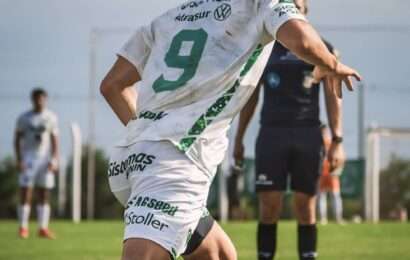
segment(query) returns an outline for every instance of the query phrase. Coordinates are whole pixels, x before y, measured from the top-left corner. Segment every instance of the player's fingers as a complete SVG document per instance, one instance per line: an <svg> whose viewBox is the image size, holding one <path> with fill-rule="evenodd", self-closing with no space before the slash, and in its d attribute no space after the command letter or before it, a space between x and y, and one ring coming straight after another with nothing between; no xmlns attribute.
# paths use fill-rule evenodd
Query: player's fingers
<svg viewBox="0 0 410 260"><path fill-rule="evenodd" d="M312 82L313 84L317 84L320 83L322 76L321 77L320 72L318 68L316 66L314 70L312 73L312 78L313 78Z"/></svg>
<svg viewBox="0 0 410 260"><path fill-rule="evenodd" d="M352 75L357 81L361 81L362 80L362 76L356 71L354 71Z"/></svg>
<svg viewBox="0 0 410 260"><path fill-rule="evenodd" d="M332 84L334 89L333 90L337 97L342 98L343 98L342 87L342 83L340 79L336 78L333 79L333 84Z"/></svg>
<svg viewBox="0 0 410 260"><path fill-rule="evenodd" d="M343 78L343 81L349 90L352 91L354 90L353 84L350 77L347 77Z"/></svg>

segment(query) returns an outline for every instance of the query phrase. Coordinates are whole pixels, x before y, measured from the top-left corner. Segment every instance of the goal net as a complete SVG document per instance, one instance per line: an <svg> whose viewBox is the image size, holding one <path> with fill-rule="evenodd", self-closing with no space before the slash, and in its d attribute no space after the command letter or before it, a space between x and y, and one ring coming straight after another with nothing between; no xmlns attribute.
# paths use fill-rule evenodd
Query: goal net
<svg viewBox="0 0 410 260"><path fill-rule="evenodd" d="M368 131L367 138L367 154L365 184L365 215L367 220L377 223L381 219L405 219L410 205L410 128L373 128Z"/></svg>

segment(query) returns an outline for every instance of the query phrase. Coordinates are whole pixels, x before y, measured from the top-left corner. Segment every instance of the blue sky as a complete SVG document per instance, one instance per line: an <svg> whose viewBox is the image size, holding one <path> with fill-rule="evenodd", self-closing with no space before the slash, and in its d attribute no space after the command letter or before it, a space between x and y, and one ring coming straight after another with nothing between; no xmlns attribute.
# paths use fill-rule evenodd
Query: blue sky
<svg viewBox="0 0 410 260"><path fill-rule="evenodd" d="M16 117L30 106L28 97L30 89L37 85L43 85L50 93L50 107L60 115L60 123L63 155L67 156L70 152L69 124L73 121L78 122L83 130L83 137L87 138L87 99L89 83L89 45L90 31L94 28L134 28L146 23L169 8L183 1L171 0L130 1L126 0L74 0L66 1L44 0L0 0L0 90L0 119L2 123L2 130L0 134L0 158L12 153L12 137ZM342 52L342 60L360 70L366 80L366 125L376 124L380 126L410 127L410 84L408 77L410 70L410 28L410 5L410 1L391 0L387 1L373 0L310 0L311 4L309 19L313 24L318 26L322 35L336 46ZM100 98L97 107L97 144L107 150L124 130ZM115 57L115 52L130 34L126 32L113 35L105 34L97 39L97 82L103 76ZM345 143L349 157L355 157L357 153L357 118L356 93L346 94L344 104ZM256 117L246 139L248 156L253 154L253 143L256 136L258 124ZM399 143L394 145L393 149L402 149ZM365 32L360 28L374 28Z"/></svg>

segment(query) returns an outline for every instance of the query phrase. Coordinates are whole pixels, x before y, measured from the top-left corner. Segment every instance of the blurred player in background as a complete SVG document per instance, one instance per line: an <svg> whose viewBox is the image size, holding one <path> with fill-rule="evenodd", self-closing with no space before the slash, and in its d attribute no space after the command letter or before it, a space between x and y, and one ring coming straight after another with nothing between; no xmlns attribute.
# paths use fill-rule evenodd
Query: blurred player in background
<svg viewBox="0 0 410 260"><path fill-rule="evenodd" d="M289 186L293 192L294 210L298 223L298 253L301 260L315 259L317 254L316 199L318 180L321 173L321 166L324 156L322 136L320 128L319 101L319 83L312 83L312 75L315 67L298 58L292 51L280 42L276 42L258 88L253 94L241 113L234 148L234 157L236 164L240 164L244 156L243 138L247 127L253 115L258 102L260 89L264 88L264 97L261 118L261 126L256 145L255 157L256 175L255 183L259 201L259 221L257 237L258 256L260 260L273 259L276 251L277 237L277 224L281 214L283 194ZM332 165L341 163L344 159L344 151L341 143L342 137L342 105L341 100L333 90L333 79L325 78L323 80L327 112L333 137L329 150ZM307 14L307 4L305 0L294 0L296 5L302 14ZM325 42L329 52L335 54L334 49L329 43Z"/></svg>
<svg viewBox="0 0 410 260"><path fill-rule="evenodd" d="M123 251L123 259L175 259L187 249L191 247L190 253L183 256L187 259L236 259L236 253L231 241L219 226L206 212L206 202L211 182L215 175L217 166L222 162L228 145L227 132L233 118L240 110L252 93L262 73L269 55L269 51L259 57L263 46L276 39L310 63L316 64L315 79L319 80L328 75L337 77L339 93L342 80L352 89L351 76L361 79L357 72L342 64L331 54L313 29L290 0L254 0L208 1L197 0L188 2L168 11L147 26L140 27L119 53L117 60L101 84L101 92L120 120L128 129L128 135L111 156L109 175L110 187L114 194L126 208L124 213L125 227ZM138 81L138 110L133 92L127 90ZM211 222L204 228L200 227L204 218Z"/></svg>
<svg viewBox="0 0 410 260"><path fill-rule="evenodd" d="M37 213L39 229L38 234L40 237L52 239L55 237L48 227L50 216L50 206L49 202L50 194L50 190L55 186L55 175L58 170L58 149L59 145L58 138L57 116L47 108L47 93L43 89L37 88L31 92L32 109L24 113L18 118L15 133L15 153L17 162L17 166L20 173L19 177L20 193L20 205L18 206L19 230L19 236L22 238L28 238L29 234L29 216L30 216L33 187L37 196Z"/></svg>
<svg viewBox="0 0 410 260"><path fill-rule="evenodd" d="M341 195L340 182L339 177L343 169L343 164L338 164L337 168L333 168L329 162L328 158L325 156L323 163L322 172L319 183L319 212L320 220L321 224L327 224L328 220L327 215L327 192L330 196L332 201L332 206L334 215L336 222L340 224L344 224L343 215L343 207ZM325 153L328 155L332 140L329 130L326 126L322 126L322 131Z"/></svg>

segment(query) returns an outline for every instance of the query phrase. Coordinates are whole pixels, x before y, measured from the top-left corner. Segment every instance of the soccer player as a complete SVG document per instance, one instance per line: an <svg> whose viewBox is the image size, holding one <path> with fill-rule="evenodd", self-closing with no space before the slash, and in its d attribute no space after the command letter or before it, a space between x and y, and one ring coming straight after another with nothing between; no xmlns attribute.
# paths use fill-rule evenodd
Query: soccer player
<svg viewBox="0 0 410 260"><path fill-rule="evenodd" d="M274 258L276 250L277 232L277 223L280 217L283 194L290 184L294 200L294 210L298 223L298 253L301 260L315 259L317 254L316 249L317 232L316 223L316 199L318 179L321 173L321 163L324 156L319 114L319 82L312 84L312 74L315 68L310 62L306 62L284 42L279 40L274 46L266 68L258 87L241 113L234 148L234 157L237 164L243 160L243 137L257 105L260 89L264 88L264 97L261 115L261 126L257 140L255 156L256 177L255 182L259 203L259 222L257 236L258 259L262 260ZM329 121L333 136L333 140L329 152L332 165L340 164L344 159L344 153L342 144L341 111L341 101L333 90L332 85L334 80L328 77L323 79L325 96ZM306 0L296 0L295 4L302 14L307 14ZM333 52L331 45L325 41L328 51Z"/></svg>
<svg viewBox="0 0 410 260"><path fill-rule="evenodd" d="M344 224L343 215L343 205L340 190L340 181L339 177L342 171L343 164L336 168L331 168L331 166L328 159L325 157L323 162L322 173L320 177L319 184L319 210L320 220L321 224L327 224L328 220L327 215L327 192L331 196L332 204L333 211L336 222L340 224ZM329 133L329 129L325 126L322 126L322 131L325 153L328 154L331 143L331 137Z"/></svg>
<svg viewBox="0 0 410 260"><path fill-rule="evenodd" d="M317 67L314 74L316 80L332 74L337 80L336 90L340 93L342 80L352 89L351 76L361 79L357 72L339 62L327 49L318 35L290 0L222 0L208 1L198 0L184 3L166 12L147 25L138 29L118 54L117 60L101 84L100 90L122 123L128 127L127 136L117 146L111 157L109 172L110 187L114 194L126 207L124 213L125 229L123 249L123 259L174 259L184 252L192 237L197 236L195 230L204 212L208 192L218 164L223 160L227 146L227 131L233 118L240 110L254 90L253 83L260 78L269 55L260 55L263 46L277 39L295 53ZM197 244L192 253L186 255L185 259L236 259L236 253L231 241L215 221L206 231L202 242ZM138 82L138 103L135 99L135 92L129 88Z"/></svg>
<svg viewBox="0 0 410 260"><path fill-rule="evenodd" d="M55 175L58 170L58 133L57 118L55 114L47 108L47 92L40 88L36 88L31 92L32 109L24 113L18 118L15 133L15 151L17 162L17 166L20 173L19 179L20 191L20 205L18 206L19 230L19 236L24 239L29 237L29 220L33 189L35 188L38 203L37 208L37 213L39 229L38 234L42 238L54 239L55 237L48 227L50 216L50 205L49 203L50 191L54 186L55 180Z"/></svg>

